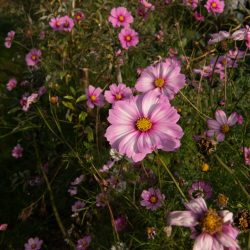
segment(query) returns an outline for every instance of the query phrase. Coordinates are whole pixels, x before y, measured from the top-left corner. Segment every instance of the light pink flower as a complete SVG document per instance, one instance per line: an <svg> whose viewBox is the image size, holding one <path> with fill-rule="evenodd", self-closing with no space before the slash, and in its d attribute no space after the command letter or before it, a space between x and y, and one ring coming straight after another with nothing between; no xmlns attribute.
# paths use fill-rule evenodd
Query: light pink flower
<svg viewBox="0 0 250 250"><path fill-rule="evenodd" d="M88 248L90 244L92 239L91 236L87 235L77 241L77 243L76 250L86 250Z"/></svg>
<svg viewBox="0 0 250 250"><path fill-rule="evenodd" d="M225 137L225 136L229 131L231 126L235 125L237 123L238 117L237 113L235 112L232 113L228 118L223 110L216 110L215 115L216 120L210 119L207 120L207 125L209 129L207 132L207 136L210 137L216 137L217 141L219 142L224 141Z"/></svg>
<svg viewBox="0 0 250 250"><path fill-rule="evenodd" d="M198 4L198 0L183 0L183 3L188 6L192 7L192 9L193 9L197 8Z"/></svg>
<svg viewBox="0 0 250 250"><path fill-rule="evenodd" d="M85 203L82 201L79 200L75 202L73 206L72 204L72 209L71 207L72 212L77 213L82 210L85 206Z"/></svg>
<svg viewBox="0 0 250 250"><path fill-rule="evenodd" d="M196 10L193 14L194 17L196 21L201 22L203 22L205 19L206 18L202 15L203 14L197 11Z"/></svg>
<svg viewBox="0 0 250 250"><path fill-rule="evenodd" d="M104 98L102 93L102 89L98 87L99 88L95 88L95 87L91 85L86 89L87 101L87 106L92 109L93 109L95 105L101 107L104 105Z"/></svg>
<svg viewBox="0 0 250 250"><path fill-rule="evenodd" d="M174 98L175 94L184 87L185 83L185 75L180 73L181 68L179 64L172 60L167 61L158 63L155 65L150 66L144 69L136 83L135 87L137 91L144 92L151 91L149 90L157 89L157 92L163 94L169 98L170 100Z"/></svg>
<svg viewBox="0 0 250 250"><path fill-rule="evenodd" d="M12 157L17 158L15 159L20 158L23 156L23 151L24 151L20 144L17 144L12 150Z"/></svg>
<svg viewBox="0 0 250 250"><path fill-rule="evenodd" d="M4 231L7 230L8 224L0 224L0 231Z"/></svg>
<svg viewBox="0 0 250 250"><path fill-rule="evenodd" d="M245 147L242 147L241 149L244 154L244 158L245 164L250 166L250 146L249 148Z"/></svg>
<svg viewBox="0 0 250 250"><path fill-rule="evenodd" d="M121 26L126 27L133 23L133 17L129 11L124 7L116 7L118 8L113 8L111 11L111 13L108 19L109 21L113 26L114 27L119 27Z"/></svg>
<svg viewBox="0 0 250 250"><path fill-rule="evenodd" d="M72 30L74 26L74 22L73 19L68 16L64 16L60 18L61 24L61 30L65 31L66 32L71 32L71 30Z"/></svg>
<svg viewBox="0 0 250 250"><path fill-rule="evenodd" d="M165 151L174 151L180 147L180 140L183 135L182 128L176 124L180 117L175 108L172 107L166 97L162 96L160 97L156 91L150 91L146 93L127 100L117 102L109 111L109 115L108 120L111 125L107 129L105 136L109 142L112 148L116 149L121 154L123 154L130 158L135 162L141 161L146 155L152 152L156 149L161 149Z"/></svg>
<svg viewBox="0 0 250 250"><path fill-rule="evenodd" d="M224 11L224 7L225 5L224 0L207 0L206 4L204 6L210 14L211 11L213 14L218 13L222 13Z"/></svg>
<svg viewBox="0 0 250 250"><path fill-rule="evenodd" d="M79 22L85 19L85 16L83 12L81 11L79 11L75 13L74 18L75 22Z"/></svg>
<svg viewBox="0 0 250 250"><path fill-rule="evenodd" d="M107 102L111 103L112 104L118 101L130 98L132 95L132 90L128 87L126 87L126 85L122 83L121 83L117 85L115 84L111 84L109 88L110 90L105 91L104 96Z"/></svg>
<svg viewBox="0 0 250 250"><path fill-rule="evenodd" d="M228 57L234 60L238 60L243 58L245 54L245 51L239 50L236 46L235 50L229 50L227 54Z"/></svg>
<svg viewBox="0 0 250 250"><path fill-rule="evenodd" d="M22 109L25 113L26 112L29 110L31 104L35 102L36 101L38 97L38 93L33 93L29 96L26 95L26 94L22 96L22 99L20 101L21 107L22 105Z"/></svg>
<svg viewBox="0 0 250 250"><path fill-rule="evenodd" d="M243 116L237 113L237 117L238 115L237 119L237 123L238 125L242 125L243 123Z"/></svg>
<svg viewBox="0 0 250 250"><path fill-rule="evenodd" d="M102 173L108 172L113 166L115 162L116 161L108 161L107 163L103 165L101 169L99 171Z"/></svg>
<svg viewBox="0 0 250 250"><path fill-rule="evenodd" d="M139 40L138 33L134 30L130 28L123 28L118 35L119 40L121 44L122 48L127 49L130 47L136 46L139 42Z"/></svg>
<svg viewBox="0 0 250 250"><path fill-rule="evenodd" d="M6 89L9 91L13 90L17 85L17 80L14 78L13 78L9 80L6 86Z"/></svg>
<svg viewBox="0 0 250 250"><path fill-rule="evenodd" d="M23 246L25 246L25 250L40 250L42 246L43 242L42 240L41 240L37 237L33 238L29 238L27 243Z"/></svg>
<svg viewBox="0 0 250 250"><path fill-rule="evenodd" d="M141 192L141 196L142 200L140 202L141 206L147 207L145 208L153 211L161 207L162 203L162 202L165 198L166 197L162 194L161 193L159 189L150 188L147 190L143 190L142 194Z"/></svg>
<svg viewBox="0 0 250 250"><path fill-rule="evenodd" d="M209 77L211 76L213 71L213 67L210 65L206 66L202 66L204 67L201 69L194 69L194 71L193 69L194 73L199 74L203 77Z"/></svg>
<svg viewBox="0 0 250 250"><path fill-rule="evenodd" d="M26 56L25 61L26 59L26 64L29 66L33 66L37 65L40 61L41 56L42 54L41 50L37 49L31 49L31 50Z"/></svg>
<svg viewBox="0 0 250 250"><path fill-rule="evenodd" d="M5 43L4 44L6 48L11 48L12 42L14 38L15 34L15 31L10 31L9 33L8 31L7 37L5 39Z"/></svg>
<svg viewBox="0 0 250 250"><path fill-rule="evenodd" d="M115 228L117 232L120 232L125 229L125 228L127 224L127 218L125 216L121 216L117 218L114 220L114 222Z"/></svg>
<svg viewBox="0 0 250 250"><path fill-rule="evenodd" d="M232 39L235 40L245 40L247 35L250 31L250 27L246 25L246 27L244 28L240 28L242 29L237 30L234 32L233 33L231 36Z"/></svg>
<svg viewBox="0 0 250 250"><path fill-rule="evenodd" d="M55 17L51 18L51 19L49 23L50 27L54 30L58 31L62 29L61 26L62 28L62 21L61 17Z"/></svg>
<svg viewBox="0 0 250 250"><path fill-rule="evenodd" d="M170 225L189 227L192 233L191 238L195 240L193 250L221 250L225 249L236 250L241 250L236 240L239 230L232 226L233 220L233 214L227 210L222 210L218 212L211 208L208 209L204 199L202 198L192 199L189 203L185 203L186 211L175 211L170 213L168 219L169 226Z"/></svg>
<svg viewBox="0 0 250 250"><path fill-rule="evenodd" d="M221 41L225 40L225 39L230 37L230 33L226 31L218 31L220 32L209 35L211 36L211 38L208 42L209 45L217 43Z"/></svg>
<svg viewBox="0 0 250 250"><path fill-rule="evenodd" d="M72 184L71 185L77 186L78 185L82 183L85 177L84 175L79 175L81 176L76 177L74 181L70 183Z"/></svg>
<svg viewBox="0 0 250 250"><path fill-rule="evenodd" d="M78 191L76 186L72 186L68 189L68 193L71 195L69 196L73 196L76 195Z"/></svg>

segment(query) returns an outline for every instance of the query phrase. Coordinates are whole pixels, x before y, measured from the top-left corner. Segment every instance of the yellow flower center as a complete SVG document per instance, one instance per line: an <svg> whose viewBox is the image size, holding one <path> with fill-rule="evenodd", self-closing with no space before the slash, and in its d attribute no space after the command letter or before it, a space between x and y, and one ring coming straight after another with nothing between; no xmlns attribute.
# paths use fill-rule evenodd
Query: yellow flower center
<svg viewBox="0 0 250 250"><path fill-rule="evenodd" d="M31 249L36 249L37 245L36 244L32 244L31 247Z"/></svg>
<svg viewBox="0 0 250 250"><path fill-rule="evenodd" d="M121 100L122 99L122 95L119 93L115 95L115 99L117 100Z"/></svg>
<svg viewBox="0 0 250 250"><path fill-rule="evenodd" d="M37 56L36 55L32 55L31 58L34 62L37 58Z"/></svg>
<svg viewBox="0 0 250 250"><path fill-rule="evenodd" d="M122 22L125 20L124 16L120 15L118 18L119 21Z"/></svg>
<svg viewBox="0 0 250 250"><path fill-rule="evenodd" d="M56 21L55 25L57 25L55 26L59 28L61 24L60 23L59 21Z"/></svg>
<svg viewBox="0 0 250 250"><path fill-rule="evenodd" d="M229 132L230 129L228 125L226 124L222 125L220 128L221 132L225 134Z"/></svg>
<svg viewBox="0 0 250 250"><path fill-rule="evenodd" d="M216 8L217 7L217 3L216 2L212 2L211 6L213 7L211 8Z"/></svg>
<svg viewBox="0 0 250 250"><path fill-rule="evenodd" d="M145 132L151 129L152 127L152 123L149 118L148 118L142 117L144 118L139 118L136 122L136 126L139 131L144 132Z"/></svg>
<svg viewBox="0 0 250 250"><path fill-rule="evenodd" d="M91 95L90 97L91 101L95 101L96 100L96 96L95 95Z"/></svg>
<svg viewBox="0 0 250 250"><path fill-rule="evenodd" d="M217 198L218 205L221 207L225 207L227 205L229 198L223 194L219 194Z"/></svg>
<svg viewBox="0 0 250 250"><path fill-rule="evenodd" d="M150 202L154 204L157 203L158 199L156 196L152 195L149 200Z"/></svg>
<svg viewBox="0 0 250 250"><path fill-rule="evenodd" d="M130 35L126 35L128 36L125 36L125 40L128 42L129 42L133 39L132 38Z"/></svg>
<svg viewBox="0 0 250 250"><path fill-rule="evenodd" d="M79 14L77 14L76 19L79 20L81 19L81 15Z"/></svg>
<svg viewBox="0 0 250 250"><path fill-rule="evenodd" d="M157 78L154 82L155 86L159 88L162 88L165 84L165 80L162 78Z"/></svg>
<svg viewBox="0 0 250 250"><path fill-rule="evenodd" d="M207 163L203 163L201 166L201 169L203 172L207 172L209 169L209 165Z"/></svg>
<svg viewBox="0 0 250 250"><path fill-rule="evenodd" d="M201 221L201 227L203 232L206 232L212 234L217 233L215 232L220 232L222 228L223 222L222 218L218 215L216 211L212 209L209 209L205 214Z"/></svg>
<svg viewBox="0 0 250 250"><path fill-rule="evenodd" d="M64 24L64 27L67 28L69 27L69 22L67 20Z"/></svg>

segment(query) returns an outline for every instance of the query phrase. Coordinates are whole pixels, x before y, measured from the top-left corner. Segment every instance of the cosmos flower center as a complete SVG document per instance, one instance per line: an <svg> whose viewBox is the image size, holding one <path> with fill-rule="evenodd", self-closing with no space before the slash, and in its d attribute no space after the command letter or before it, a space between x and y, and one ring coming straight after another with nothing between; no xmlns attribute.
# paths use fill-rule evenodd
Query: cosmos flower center
<svg viewBox="0 0 250 250"><path fill-rule="evenodd" d="M63 26L66 28L70 27L69 26L69 23L70 22L66 21Z"/></svg>
<svg viewBox="0 0 250 250"><path fill-rule="evenodd" d="M32 55L31 58L33 61L37 60L37 56L36 55Z"/></svg>
<svg viewBox="0 0 250 250"><path fill-rule="evenodd" d="M213 7L211 8L216 8L217 7L217 3L216 2L212 2L211 6Z"/></svg>
<svg viewBox="0 0 250 250"><path fill-rule="evenodd" d="M218 215L216 211L212 209L209 209L205 214L202 219L201 222L201 227L203 232L206 232L212 234L216 233L221 231L223 222L222 218Z"/></svg>
<svg viewBox="0 0 250 250"><path fill-rule="evenodd" d="M31 249L36 249L37 246L34 242L31 246Z"/></svg>
<svg viewBox="0 0 250 250"><path fill-rule="evenodd" d="M230 129L228 124L223 124L220 128L221 132L225 134L229 132Z"/></svg>
<svg viewBox="0 0 250 250"><path fill-rule="evenodd" d="M222 65L225 65L223 66L227 65L227 61L228 60L224 59L221 61Z"/></svg>
<svg viewBox="0 0 250 250"><path fill-rule="evenodd" d="M154 82L155 86L159 88L162 88L165 84L165 80L162 78L157 78Z"/></svg>
<svg viewBox="0 0 250 250"><path fill-rule="evenodd" d="M152 127L152 123L149 118L141 117L143 118L139 118L136 122L136 126L139 131L144 132L145 132L151 129Z"/></svg>
<svg viewBox="0 0 250 250"><path fill-rule="evenodd" d="M115 99L117 100L121 100L122 98L122 94L118 93L115 95Z"/></svg>
<svg viewBox="0 0 250 250"><path fill-rule="evenodd" d="M80 20L81 19L81 15L79 14L77 14L76 17L77 20Z"/></svg>
<svg viewBox="0 0 250 250"><path fill-rule="evenodd" d="M55 25L56 27L60 27L60 22L58 21L56 21Z"/></svg>
<svg viewBox="0 0 250 250"><path fill-rule="evenodd" d="M125 20L124 16L122 15L121 14L118 18L119 21L122 22Z"/></svg>
<svg viewBox="0 0 250 250"><path fill-rule="evenodd" d="M91 101L95 101L96 100L96 96L95 95L91 95L90 97Z"/></svg>
<svg viewBox="0 0 250 250"><path fill-rule="evenodd" d="M129 42L133 39L132 38L130 35L126 35L125 38L126 41Z"/></svg>
<svg viewBox="0 0 250 250"><path fill-rule="evenodd" d="M88 244L85 239L84 241L83 239L82 243L82 247L85 248L89 245Z"/></svg>
<svg viewBox="0 0 250 250"><path fill-rule="evenodd" d="M151 204L152 203L154 204L157 203L158 199L155 195L154 195L152 195L149 200Z"/></svg>

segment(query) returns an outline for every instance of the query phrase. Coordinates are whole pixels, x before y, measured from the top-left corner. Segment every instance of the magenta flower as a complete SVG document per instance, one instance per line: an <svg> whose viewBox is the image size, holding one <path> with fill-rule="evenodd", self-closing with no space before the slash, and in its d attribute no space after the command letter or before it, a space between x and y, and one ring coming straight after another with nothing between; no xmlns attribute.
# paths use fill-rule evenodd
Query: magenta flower
<svg viewBox="0 0 250 250"><path fill-rule="evenodd" d="M95 87L91 85L86 89L87 101L87 106L92 109L93 109L95 105L101 107L104 105L104 98L102 93L102 89L98 87L99 88L95 88Z"/></svg>
<svg viewBox="0 0 250 250"><path fill-rule="evenodd" d="M33 66L37 65L40 61L41 56L42 54L41 50L37 49L31 49L31 50L26 56L25 61L26 59L26 64L29 66Z"/></svg>
<svg viewBox="0 0 250 250"><path fill-rule="evenodd" d="M185 75L180 73L181 68L179 64L178 64L172 60L167 61L158 63L155 65L150 66L144 69L136 83L135 87L137 91L144 92L151 91L149 90L157 89L157 92L163 94L169 98L169 100L173 99L175 95L178 91L184 87L185 83Z"/></svg>
<svg viewBox="0 0 250 250"><path fill-rule="evenodd" d="M82 201L79 200L75 202L73 206L72 204L72 209L71 207L72 212L77 213L82 210L85 206L85 203Z"/></svg>
<svg viewBox="0 0 250 250"><path fill-rule="evenodd" d="M59 31L61 30L62 22L62 21L61 17L55 17L51 18L51 19L49 23L50 27L54 30Z"/></svg>
<svg viewBox="0 0 250 250"><path fill-rule="evenodd" d="M203 14L197 11L196 10L193 14L194 17L196 21L201 22L203 22L205 18L203 17L205 16L201 15Z"/></svg>
<svg viewBox="0 0 250 250"><path fill-rule="evenodd" d="M43 243L44 242L37 237L33 238L29 238L27 243L24 245L25 249L26 250L40 250L42 246Z"/></svg>
<svg viewBox="0 0 250 250"><path fill-rule="evenodd" d="M127 100L117 102L110 110L108 120L111 124L107 129L105 136L109 142L112 148L116 149L121 154L123 154L130 158L135 162L141 161L146 155L152 152L156 149L161 149L165 151L174 151L180 147L180 140L183 135L182 128L176 124L180 117L175 108L171 106L166 97L162 96L160 97L154 90Z"/></svg>
<svg viewBox="0 0 250 250"><path fill-rule="evenodd" d="M84 236L81 240L80 238L77 242L76 250L86 250L89 246L91 242L92 239L91 236L88 235Z"/></svg>
<svg viewBox="0 0 250 250"><path fill-rule="evenodd" d="M141 196L142 200L140 202L141 206L147 207L145 208L153 211L161 207L162 203L162 202L165 198L166 197L162 194L161 193L159 189L150 188L147 190L143 190L142 194L141 192Z"/></svg>
<svg viewBox="0 0 250 250"><path fill-rule="evenodd" d="M175 211L170 213L168 219L169 226L170 225L189 227L192 232L191 238L195 240L193 250L221 250L226 249L235 250L239 250L240 248L236 240L236 238L239 232L238 230L232 226L233 220L233 214L226 210L222 210L218 212L211 208L208 209L204 199L202 198L192 199L189 203L184 204L188 211Z"/></svg>
<svg viewBox="0 0 250 250"><path fill-rule="evenodd" d="M243 146L242 150L244 154L244 158L245 164L250 166L250 148L244 147Z"/></svg>
<svg viewBox="0 0 250 250"><path fill-rule="evenodd" d="M79 22L83 20L84 18L85 20L85 16L83 12L79 11L75 13L74 18L75 22Z"/></svg>
<svg viewBox="0 0 250 250"><path fill-rule="evenodd" d="M140 2L144 7L145 9L153 11L155 8L155 6L151 3L146 0L140 0Z"/></svg>
<svg viewBox="0 0 250 250"><path fill-rule="evenodd" d="M121 216L117 218L114 220L114 222L115 228L117 232L120 232L125 229L125 228L127 224L127 220L125 216Z"/></svg>
<svg viewBox="0 0 250 250"><path fill-rule="evenodd" d="M107 102L111 103L112 104L118 101L127 99L131 97L132 95L132 90L128 87L126 87L126 85L122 83L121 83L117 85L115 84L111 84L109 88L109 90L105 91L104 96Z"/></svg>
<svg viewBox="0 0 250 250"><path fill-rule="evenodd" d="M183 3L188 6L192 7L192 9L193 9L197 8L198 4L198 0L183 0Z"/></svg>
<svg viewBox="0 0 250 250"><path fill-rule="evenodd" d="M209 45L217 43L226 39L230 37L230 33L226 31L218 31L220 32L209 35L211 36L211 38L208 42Z"/></svg>
<svg viewBox="0 0 250 250"><path fill-rule="evenodd" d="M207 125L209 129L207 132L207 136L210 137L210 138L215 136L218 142L224 141L225 137L225 136L229 131L231 126L235 125L237 123L238 117L237 113L235 112L230 115L229 118L228 118L223 110L216 110L215 115L216 120L210 119L207 120Z"/></svg>
<svg viewBox="0 0 250 250"><path fill-rule="evenodd" d="M7 230L8 224L0 224L0 231L4 231Z"/></svg>
<svg viewBox="0 0 250 250"><path fill-rule="evenodd" d="M213 193L212 188L210 184L203 181L199 181L192 183L192 184L191 188L188 189L188 193L190 198L193 199L201 197L204 199L208 199L211 198Z"/></svg>
<svg viewBox="0 0 250 250"><path fill-rule="evenodd" d="M139 42L139 40L138 33L134 30L130 28L123 28L118 35L118 37L120 41L122 48L127 49L130 47L136 46Z"/></svg>
<svg viewBox="0 0 250 250"><path fill-rule="evenodd" d="M9 33L8 31L7 37L5 39L5 43L4 44L6 48L11 48L12 42L14 38L15 34L15 31L10 31Z"/></svg>
<svg viewBox="0 0 250 250"><path fill-rule="evenodd" d="M99 207L105 207L106 205L107 200L107 196L106 194L102 192L103 193L99 193L96 197L96 206Z"/></svg>
<svg viewBox="0 0 250 250"><path fill-rule="evenodd" d="M224 10L224 5L225 7L224 0L207 0L206 4L204 6L210 14L211 11L213 14L218 13L222 13Z"/></svg>
<svg viewBox="0 0 250 250"><path fill-rule="evenodd" d="M202 66L204 67L201 69L196 69L192 70L195 72L193 73L199 74L203 77L211 77L211 76L213 72L213 67L210 65L206 66Z"/></svg>
<svg viewBox="0 0 250 250"><path fill-rule="evenodd" d="M20 144L17 144L12 150L12 156L17 159L17 158L21 158L23 155L23 149Z"/></svg>
<svg viewBox="0 0 250 250"><path fill-rule="evenodd" d="M38 93L33 93L29 96L28 96L25 94L23 95L21 100L20 101L20 105L22 106L22 110L25 112L27 112L29 109L31 104L35 102L36 101L38 97Z"/></svg>
<svg viewBox="0 0 250 250"><path fill-rule="evenodd" d="M243 116L237 113L237 117L238 115L237 119L237 123L238 125L242 125L243 123Z"/></svg>
<svg viewBox="0 0 250 250"><path fill-rule="evenodd" d="M129 11L124 7L117 7L112 9L110 15L108 19L109 21L113 26L114 27L121 27L119 26L125 27L129 26L129 25L134 22L133 17Z"/></svg>
<svg viewBox="0 0 250 250"><path fill-rule="evenodd" d="M74 26L74 22L73 19L68 16L64 16L60 18L61 24L61 30L67 32L71 32L71 30L72 30Z"/></svg>
<svg viewBox="0 0 250 250"><path fill-rule="evenodd" d="M6 89L9 91L13 90L17 85L17 80L15 78L11 78L13 79L10 79L6 85Z"/></svg>

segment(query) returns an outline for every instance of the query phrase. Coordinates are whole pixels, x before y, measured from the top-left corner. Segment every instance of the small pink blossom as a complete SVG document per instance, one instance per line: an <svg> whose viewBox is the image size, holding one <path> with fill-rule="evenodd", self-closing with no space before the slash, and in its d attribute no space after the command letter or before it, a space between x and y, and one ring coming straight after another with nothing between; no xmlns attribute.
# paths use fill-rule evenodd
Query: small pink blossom
<svg viewBox="0 0 250 250"><path fill-rule="evenodd" d="M22 157L23 155L23 151L24 151L20 144L17 144L12 150L12 157L16 158L17 159Z"/></svg>
<svg viewBox="0 0 250 250"><path fill-rule="evenodd" d="M84 236L81 240L80 238L77 242L76 250L86 250L89 246L91 242L92 239L91 236L88 235Z"/></svg>
<svg viewBox="0 0 250 250"><path fill-rule="evenodd" d="M239 50L236 46L235 50L229 50L227 54L228 57L234 60L238 60L243 58L245 54L245 51Z"/></svg>
<svg viewBox="0 0 250 250"><path fill-rule="evenodd" d="M7 230L8 224L0 224L0 231L4 231Z"/></svg>
<svg viewBox="0 0 250 250"><path fill-rule="evenodd" d="M193 14L194 17L196 21L201 22L203 22L205 19L206 18L202 15L203 14L197 11L196 10Z"/></svg>
<svg viewBox="0 0 250 250"><path fill-rule="evenodd" d="M145 208L153 211L161 207L162 203L162 202L165 198L166 197L162 194L161 193L159 189L150 188L147 190L143 190L142 194L141 195L142 200L140 202L141 206L147 207Z"/></svg>
<svg viewBox="0 0 250 250"><path fill-rule="evenodd" d="M117 218L114 220L114 222L115 228L117 232L120 232L125 229L125 228L127 224L127 220L125 216L121 216Z"/></svg>
<svg viewBox="0 0 250 250"><path fill-rule="evenodd" d="M60 18L61 24L61 30L65 32L71 32L71 30L72 30L74 26L74 22L73 19L68 16L64 16Z"/></svg>
<svg viewBox="0 0 250 250"><path fill-rule="evenodd" d="M122 83L117 84L119 85L113 84L111 84L109 88L109 90L105 91L104 96L107 102L111 103L112 104L118 101L130 98L132 95L132 90L124 84Z"/></svg>
<svg viewBox="0 0 250 250"><path fill-rule="evenodd" d="M168 224L178 226L189 227L191 230L191 238L195 240L193 250L221 250L225 249L236 250L240 250L240 246L238 244L236 240L239 230L232 226L233 220L233 214L227 210L221 210L218 212L211 208L207 208L206 201L202 198L196 198L185 204L187 211L175 211L170 213L168 219Z"/></svg>
<svg viewBox="0 0 250 250"><path fill-rule="evenodd" d="M86 90L87 100L87 106L92 109L94 108L94 106L102 107L104 104L104 98L102 93L102 89L100 87L96 88L94 86L90 85Z"/></svg>
<svg viewBox="0 0 250 250"><path fill-rule="evenodd" d="M210 14L211 11L213 14L218 13L223 13L225 4L224 1L225 0L207 0L206 4L204 6Z"/></svg>
<svg viewBox="0 0 250 250"><path fill-rule="evenodd" d="M213 67L210 65L206 66L202 66L204 67L201 69L196 69L192 70L195 72L193 73L199 74L203 77L211 77L213 71Z"/></svg>
<svg viewBox="0 0 250 250"><path fill-rule="evenodd" d="M72 204L72 209L71 207L72 212L77 213L82 210L85 206L85 203L82 201L79 200L75 202L73 206Z"/></svg>
<svg viewBox="0 0 250 250"><path fill-rule="evenodd" d="M77 186L77 185L81 184L84 180L85 176L83 175L79 175L81 176L76 177L74 181L70 183L72 184L71 185Z"/></svg>
<svg viewBox="0 0 250 250"><path fill-rule="evenodd" d="M138 33L134 30L130 28L123 28L118 35L119 40L121 44L122 48L127 49L130 47L136 46L139 42L139 40Z"/></svg>
<svg viewBox="0 0 250 250"><path fill-rule="evenodd" d="M241 149L244 154L244 158L245 164L250 166L250 146L249 148L245 147L241 147L243 148Z"/></svg>
<svg viewBox="0 0 250 250"><path fill-rule="evenodd" d="M196 9L198 5L198 0L183 0L183 3L188 6L192 7L192 9Z"/></svg>
<svg viewBox="0 0 250 250"><path fill-rule="evenodd" d="M70 196L73 196L77 194L78 192L77 187L76 186L72 186L68 189L68 194L69 192Z"/></svg>
<svg viewBox="0 0 250 250"><path fill-rule="evenodd" d="M9 33L8 31L7 37L5 39L5 43L4 44L6 48L11 48L12 42L14 38L15 34L15 31L10 31Z"/></svg>
<svg viewBox="0 0 250 250"><path fill-rule="evenodd" d="M215 115L216 120L210 119L207 120L207 125L209 129L207 132L207 136L211 138L212 137L216 137L217 141L219 142L224 141L225 137L226 134L230 131L230 127L236 124L238 119L238 114L235 112L232 113L228 118L223 110L216 110Z"/></svg>
<svg viewBox="0 0 250 250"><path fill-rule="evenodd" d="M83 12L81 11L79 11L75 13L74 18L75 22L79 22L85 19L85 16Z"/></svg>
<svg viewBox="0 0 250 250"><path fill-rule="evenodd" d="M61 30L62 22L62 21L61 17L55 17L51 18L51 19L49 23L50 27L54 30L59 31Z"/></svg>
<svg viewBox="0 0 250 250"><path fill-rule="evenodd" d="M125 27L129 26L134 21L133 17L129 11L124 7L116 7L118 8L113 8L111 11L111 13L108 19L109 21L113 26L114 27L121 27L119 26Z"/></svg>
<svg viewBox="0 0 250 250"><path fill-rule="evenodd" d="M33 238L29 238L27 243L23 246L25 246L25 250L40 250L42 246L43 242L42 240L41 240L37 237Z"/></svg>
<svg viewBox="0 0 250 250"><path fill-rule="evenodd" d="M140 0L140 2L146 9L153 10L155 9L155 6L151 3L146 0Z"/></svg>
<svg viewBox="0 0 250 250"><path fill-rule="evenodd" d="M235 40L245 40L247 35L250 31L250 28L247 24L245 28L240 28L242 29L237 30L234 32L233 33L231 36L232 39Z"/></svg>
<svg viewBox="0 0 250 250"><path fill-rule="evenodd" d="M225 40L225 39L230 37L230 33L226 31L218 31L220 32L209 35L211 36L211 38L208 42L209 45L217 43L221 41Z"/></svg>
<svg viewBox="0 0 250 250"><path fill-rule="evenodd" d="M25 113L26 112L29 110L31 104L35 102L36 102L37 99L39 95L37 94L39 93L33 93L29 96L26 95L26 94L22 96L22 99L20 101L21 107L22 105L22 109Z"/></svg>
<svg viewBox="0 0 250 250"><path fill-rule="evenodd" d="M107 163L103 165L101 169L99 171L102 173L108 172L113 166L115 162L116 161L108 161Z"/></svg>
<svg viewBox="0 0 250 250"><path fill-rule="evenodd" d="M40 61L42 53L41 50L37 49L32 49L26 56L25 58L26 62L27 65L29 66L33 66L37 65Z"/></svg>
<svg viewBox="0 0 250 250"><path fill-rule="evenodd" d="M243 116L237 113L237 123L238 125L242 125L243 123Z"/></svg>
<svg viewBox="0 0 250 250"><path fill-rule="evenodd" d="M14 78L13 78L9 80L6 86L6 89L9 91L13 90L17 85L17 80Z"/></svg>

